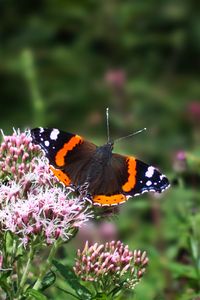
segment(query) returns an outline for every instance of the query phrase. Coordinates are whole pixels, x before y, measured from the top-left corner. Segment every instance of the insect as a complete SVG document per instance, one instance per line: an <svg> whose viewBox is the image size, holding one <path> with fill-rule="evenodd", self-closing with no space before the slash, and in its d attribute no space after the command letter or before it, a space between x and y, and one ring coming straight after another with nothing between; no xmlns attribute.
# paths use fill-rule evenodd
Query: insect
<svg viewBox="0 0 200 300"><path fill-rule="evenodd" d="M66 132L53 128L40 128L31 129L31 134L33 142L40 145L49 161L51 170L58 179L67 186L74 185L79 189L86 187L87 193L92 200L94 204L105 206L116 205L124 202L130 197L139 195L148 192L156 192L160 193L169 187L169 182L166 176L160 173L156 168L145 163L132 156L125 156L112 152L114 143L109 140L104 146L97 146L78 135ZM108 133L109 136L109 128Z"/></svg>

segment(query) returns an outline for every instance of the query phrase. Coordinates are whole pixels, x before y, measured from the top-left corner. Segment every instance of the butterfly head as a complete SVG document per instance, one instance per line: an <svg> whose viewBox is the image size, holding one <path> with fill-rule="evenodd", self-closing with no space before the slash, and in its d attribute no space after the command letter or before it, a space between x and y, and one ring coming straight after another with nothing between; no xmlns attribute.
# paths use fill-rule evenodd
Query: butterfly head
<svg viewBox="0 0 200 300"><path fill-rule="evenodd" d="M97 149L95 155L97 159L103 161L101 162L109 161L111 159L112 155L113 146L113 142L109 142L111 141L108 142L102 146L97 147Z"/></svg>
<svg viewBox="0 0 200 300"><path fill-rule="evenodd" d="M114 142L112 141L108 141L105 145L107 148L108 149L112 152L112 151L114 147Z"/></svg>

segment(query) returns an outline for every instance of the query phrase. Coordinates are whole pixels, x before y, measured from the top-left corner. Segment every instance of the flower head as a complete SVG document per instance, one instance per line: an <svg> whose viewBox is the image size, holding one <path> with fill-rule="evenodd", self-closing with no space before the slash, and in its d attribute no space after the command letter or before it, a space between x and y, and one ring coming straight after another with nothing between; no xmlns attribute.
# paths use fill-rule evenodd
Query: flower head
<svg viewBox="0 0 200 300"><path fill-rule="evenodd" d="M27 133L21 133L18 131L14 131L13 135L9 136L5 136L3 133L3 141L0 146L0 168L1 172L0 175L1 179L13 179L17 181L22 178L25 174L29 172L33 172L35 167L34 163L31 162L34 157L39 155L39 147L31 142L31 136Z"/></svg>
<svg viewBox="0 0 200 300"><path fill-rule="evenodd" d="M83 250L84 251L78 250L76 262L74 268L76 275L80 277L83 281L96 282L100 287L101 285L102 290L107 289L111 290L115 287L128 288L134 288L137 283L139 282L145 271L148 263L148 259L145 252L139 251L141 250L130 251L128 246L126 246L120 241L114 241L107 243L99 245L98 242L89 247L89 246L87 241ZM106 287L103 286L106 284Z"/></svg>
<svg viewBox="0 0 200 300"><path fill-rule="evenodd" d="M50 244L60 237L62 240L66 241L75 229L80 227L92 216L86 207L84 201L77 198L72 198L71 192L60 184L49 168L47 159L42 155L39 147L33 144L29 133L22 133L15 131L12 136L3 136L3 141L0 147L1 154L0 159L1 172L0 177L0 219L1 229L5 231L9 231L18 236L24 246L37 237L42 241Z"/></svg>

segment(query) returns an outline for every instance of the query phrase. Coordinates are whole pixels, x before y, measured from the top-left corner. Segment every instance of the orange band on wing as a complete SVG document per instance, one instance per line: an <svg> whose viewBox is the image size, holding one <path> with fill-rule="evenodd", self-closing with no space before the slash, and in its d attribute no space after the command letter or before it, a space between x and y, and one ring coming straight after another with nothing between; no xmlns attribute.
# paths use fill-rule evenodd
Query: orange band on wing
<svg viewBox="0 0 200 300"><path fill-rule="evenodd" d="M128 167L128 179L126 183L122 186L122 190L125 192L127 192L131 191L134 187L136 183L136 172L137 174L136 167L136 159L133 157L128 157L126 160Z"/></svg>
<svg viewBox="0 0 200 300"><path fill-rule="evenodd" d="M66 185L67 186L69 186L71 182L70 178L62 171L58 169L56 169L51 166L50 165L50 169L53 173L59 180L60 181Z"/></svg>
<svg viewBox="0 0 200 300"><path fill-rule="evenodd" d="M97 195L93 197L93 202L102 206L107 205L114 205L122 203L126 201L127 199L125 195L121 194L118 194L110 196L102 195Z"/></svg>
<svg viewBox="0 0 200 300"><path fill-rule="evenodd" d="M72 150L75 146L82 142L83 140L80 136L76 135L72 137L68 142L64 144L63 148L60 149L57 153L55 159L55 163L60 167L64 166L65 162L65 158L67 154L67 152Z"/></svg>

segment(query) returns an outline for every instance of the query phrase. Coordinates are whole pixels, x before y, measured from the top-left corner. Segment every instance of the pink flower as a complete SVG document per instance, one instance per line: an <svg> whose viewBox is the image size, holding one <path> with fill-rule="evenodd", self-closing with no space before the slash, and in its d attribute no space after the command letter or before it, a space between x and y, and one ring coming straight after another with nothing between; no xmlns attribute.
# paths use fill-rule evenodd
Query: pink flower
<svg viewBox="0 0 200 300"><path fill-rule="evenodd" d="M185 161L186 159L186 152L182 150L181 150L177 152L176 155L176 159L180 161Z"/></svg>
<svg viewBox="0 0 200 300"><path fill-rule="evenodd" d="M187 111L188 109L188 115L192 121L194 121L198 123L200 122L200 102L198 101L193 101L189 103L188 107Z"/></svg>
<svg viewBox="0 0 200 300"><path fill-rule="evenodd" d="M126 78L125 72L123 70L119 69L112 69L114 70L110 69L112 70L108 70L105 76L105 80L109 86L110 85L111 87L118 88L122 88L124 86Z"/></svg>
<svg viewBox="0 0 200 300"><path fill-rule="evenodd" d="M134 288L137 283L138 283L145 272L148 263L148 259L145 252L139 251L141 250L130 251L127 245L126 246L120 241L114 241L100 245L96 243L90 247L87 241L83 250L78 250L77 255L76 262L74 268L76 275L80 277L83 281L87 281L91 282L95 281L97 285L101 286L104 291L104 284L106 284L105 290L106 288L107 290L110 283L110 291L114 286L118 286L122 285L127 288Z"/></svg>
<svg viewBox="0 0 200 300"><path fill-rule="evenodd" d="M15 131L12 136L3 136L3 141L0 147L1 154L0 161L0 165L2 169L0 176L1 183L0 186L0 217L1 229L4 231L9 231L16 235L24 246L37 236L40 240L49 244L54 243L56 239L60 238L64 241L68 240L75 229L82 226L93 216L83 200L77 197L73 198L70 190L62 186L51 172L49 168L47 159L42 155L38 147L32 144L29 133L21 133Z"/></svg>
<svg viewBox="0 0 200 300"><path fill-rule="evenodd" d="M99 235L102 241L111 241L117 238L118 235L116 226L115 224L110 222L105 222L105 221L101 223L100 222L99 229Z"/></svg>
<svg viewBox="0 0 200 300"><path fill-rule="evenodd" d="M40 237L49 244L52 244L60 236L64 241L68 240L71 235L71 230L80 227L90 219L92 215L85 206L85 203L78 198L71 199L70 192L61 187L56 187L51 189L46 188L46 191L41 190L36 194L32 192L28 194L26 199L21 198L16 201L8 202L6 206L0 211L0 217L2 229L6 231L8 230L16 234L23 241L29 241L36 235Z"/></svg>
<svg viewBox="0 0 200 300"><path fill-rule="evenodd" d="M29 172L33 172L35 167L34 163L32 163L32 159L39 154L39 146L32 144L31 137L29 133L20 133L19 130L14 132L12 136L5 136L3 133L3 141L0 147L0 154L1 152L0 161L0 170L1 168L0 178L8 180L13 179L18 182L23 176Z"/></svg>
<svg viewBox="0 0 200 300"><path fill-rule="evenodd" d="M184 172L187 168L187 155L186 151L182 150L179 150L178 152L177 150L177 154L176 152L173 159L173 167L175 171L180 173Z"/></svg>

